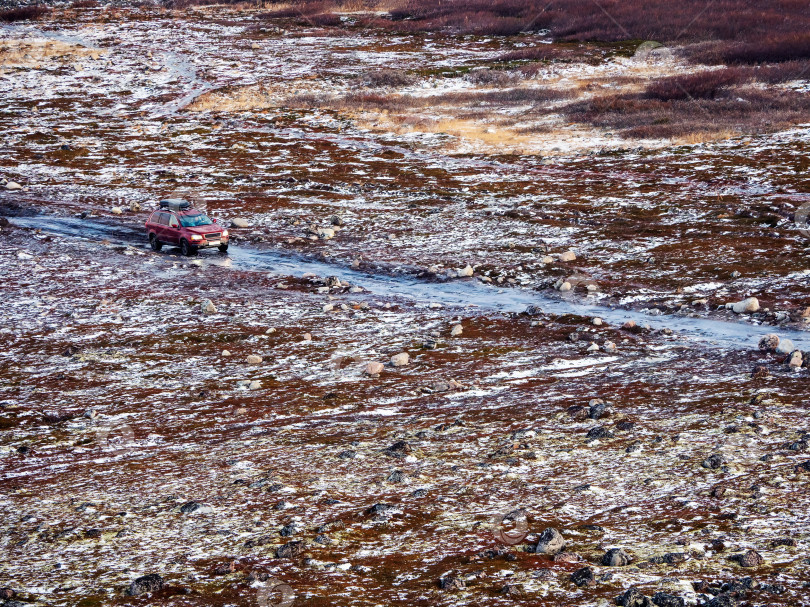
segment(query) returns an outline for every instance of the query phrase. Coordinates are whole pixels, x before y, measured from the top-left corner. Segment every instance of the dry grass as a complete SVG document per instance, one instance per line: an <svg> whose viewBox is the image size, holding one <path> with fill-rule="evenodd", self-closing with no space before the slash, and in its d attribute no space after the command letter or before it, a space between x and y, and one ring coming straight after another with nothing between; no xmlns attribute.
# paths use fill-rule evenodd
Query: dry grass
<svg viewBox="0 0 810 607"><path fill-rule="evenodd" d="M24 40L16 39L8 39L0 42L0 67L7 68L36 68L42 63L48 61L60 61L68 63L84 58L98 58L105 52L101 50L88 48L55 40L29 38Z"/></svg>

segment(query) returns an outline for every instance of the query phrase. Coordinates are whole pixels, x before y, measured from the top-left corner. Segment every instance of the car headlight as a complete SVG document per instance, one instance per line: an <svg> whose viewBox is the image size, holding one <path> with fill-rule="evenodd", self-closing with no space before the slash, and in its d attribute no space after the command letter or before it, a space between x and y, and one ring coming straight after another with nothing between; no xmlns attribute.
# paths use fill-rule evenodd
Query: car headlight
<svg viewBox="0 0 810 607"><path fill-rule="evenodd" d="M199 235L192 235L191 238L191 240L196 241L202 240L203 237Z"/></svg>
<svg viewBox="0 0 810 607"><path fill-rule="evenodd" d="M226 229L222 231L222 235L223 237L227 237L229 234L228 230Z"/></svg>

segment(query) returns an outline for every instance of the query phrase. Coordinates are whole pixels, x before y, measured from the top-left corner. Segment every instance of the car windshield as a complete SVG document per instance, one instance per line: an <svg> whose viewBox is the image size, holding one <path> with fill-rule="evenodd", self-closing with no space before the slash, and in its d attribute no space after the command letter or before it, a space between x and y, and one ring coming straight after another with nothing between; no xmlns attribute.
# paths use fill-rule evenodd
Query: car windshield
<svg viewBox="0 0 810 607"><path fill-rule="evenodd" d="M209 217L208 218L205 214L199 213L180 215L180 221L183 227L194 227L199 226L210 225L213 223Z"/></svg>

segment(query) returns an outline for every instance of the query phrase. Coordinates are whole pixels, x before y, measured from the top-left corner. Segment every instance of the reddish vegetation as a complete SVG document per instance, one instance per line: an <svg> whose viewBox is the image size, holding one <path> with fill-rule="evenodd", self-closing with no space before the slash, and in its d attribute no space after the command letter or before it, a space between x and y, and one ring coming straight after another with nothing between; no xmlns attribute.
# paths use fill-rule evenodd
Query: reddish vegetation
<svg viewBox="0 0 810 607"><path fill-rule="evenodd" d="M664 0L608 0L598 3L588 0L556 0L550 3L543 0L500 0L493 2L478 0L451 0L438 3L425 0L409 0L400 7L390 11L388 20L375 18L365 22L404 32L428 31L461 34L505 36L548 29L557 41L594 41L655 40L672 44L701 43L689 52L694 61L703 63L752 64L767 62L785 62L810 58L810 16L805 2L794 0L767 0L763 2L748 0L727 0L708 3L702 0L686 0L677 4ZM341 2L301 2L267 13L264 18L302 18L316 26L336 26L342 24L335 12L341 10ZM507 58L542 60L557 58L557 48L531 48L516 51ZM211 0L168 0L175 4L180 1L186 4L207 3Z"/></svg>
<svg viewBox="0 0 810 607"><path fill-rule="evenodd" d="M410 0L404 7L390 12L400 28L408 30L447 30L456 33L471 33L500 35L548 28L555 38L563 40L593 40L610 41L652 39L670 42L717 40L733 43L726 51L739 62L780 61L806 56L810 47L807 31L810 19L805 3L794 0L768 0L761 2L746 0L728 0L710 3L699 0L686 0L677 4L664 0L640 1L613 0L597 3L587 0L557 0L551 3L541 1L501 0L497 2L484 2L480 0L454 0L438 3L421 0Z"/></svg>
<svg viewBox="0 0 810 607"><path fill-rule="evenodd" d="M788 91L770 91L753 88L744 90L735 89L719 96L700 95L689 97L674 85L673 87L660 87L660 95L603 97L570 105L566 111L571 119L607 128L620 130L623 136L634 138L663 138L687 135L700 132L773 130L802 120L810 109L810 102L804 94Z"/></svg>

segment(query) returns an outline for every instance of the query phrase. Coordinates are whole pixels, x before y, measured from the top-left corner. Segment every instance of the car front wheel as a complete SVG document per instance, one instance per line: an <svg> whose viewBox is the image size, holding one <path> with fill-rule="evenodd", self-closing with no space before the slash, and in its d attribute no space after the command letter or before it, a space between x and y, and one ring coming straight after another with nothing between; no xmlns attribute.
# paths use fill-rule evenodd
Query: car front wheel
<svg viewBox="0 0 810 607"><path fill-rule="evenodd" d="M151 248L155 251L159 251L161 250L163 245L162 244L157 238L155 234L151 234L149 238Z"/></svg>
<svg viewBox="0 0 810 607"><path fill-rule="evenodd" d="M184 256L189 256L193 255L197 252L197 248L189 244L188 240L182 239L180 243L181 254Z"/></svg>
<svg viewBox="0 0 810 607"><path fill-rule="evenodd" d="M220 244L218 248L220 252L224 252L223 253L227 252L228 248L228 244Z"/></svg>

